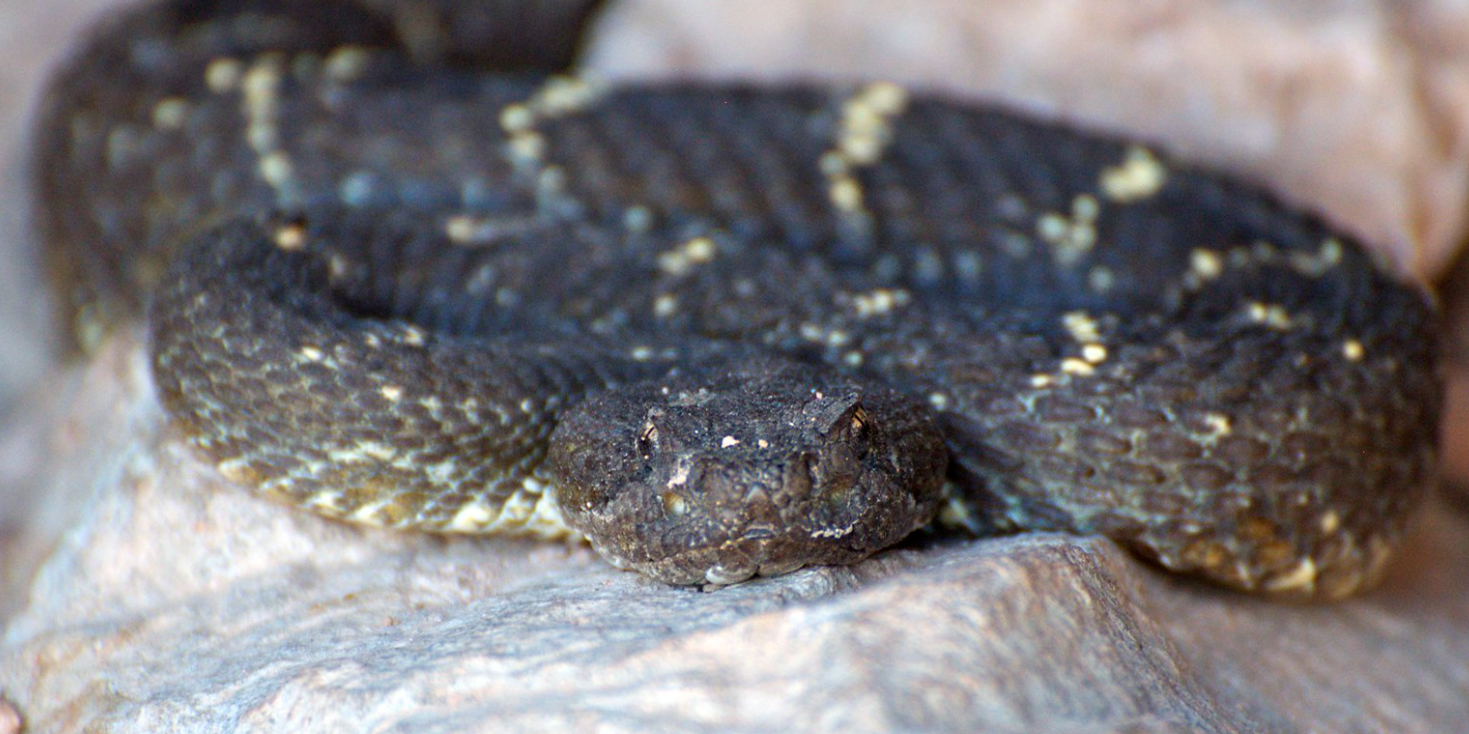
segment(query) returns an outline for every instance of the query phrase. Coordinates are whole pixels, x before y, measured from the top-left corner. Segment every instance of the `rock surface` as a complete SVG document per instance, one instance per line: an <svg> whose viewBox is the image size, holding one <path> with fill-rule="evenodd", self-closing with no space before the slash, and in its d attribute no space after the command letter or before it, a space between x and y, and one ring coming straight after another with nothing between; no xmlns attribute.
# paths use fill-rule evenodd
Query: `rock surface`
<svg viewBox="0 0 1469 734"><path fill-rule="evenodd" d="M40 382L39 283L15 264L26 247L17 195L0 197L0 321L14 337L0 351L1 392L31 385L0 426L0 732L18 710L29 731L659 731L1438 732L1462 729L1469 703L1469 515L1443 502L1431 507L1379 590L1339 605L1287 606L1233 595L1155 573L1101 540L1042 535L902 548L850 569L815 569L708 593L668 588L607 568L584 548L500 540L447 540L351 528L274 506L227 484L174 440L155 405L135 332L120 333L91 364L56 370ZM616 0L591 63L618 78L676 73L703 77L852 76L866 73L993 97L1162 139L1187 153L1260 176L1375 238L1406 270L1434 274L1463 235L1469 154L1469 15L1463 2L1157 2L1053 0L925 0L921 16L899 0ZM102 0L1 1L0 95L11 101L33 93L46 58ZM16 166L22 105L2 105L0 132L8 142L0 193L15 193L24 181ZM1469 467L1468 434L1450 431L1449 467Z"/></svg>

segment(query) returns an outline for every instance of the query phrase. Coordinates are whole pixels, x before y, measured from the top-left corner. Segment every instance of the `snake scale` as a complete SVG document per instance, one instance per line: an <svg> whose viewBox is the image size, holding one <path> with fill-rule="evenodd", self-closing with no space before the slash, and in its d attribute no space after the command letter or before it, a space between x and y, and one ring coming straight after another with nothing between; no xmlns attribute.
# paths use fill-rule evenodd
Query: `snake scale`
<svg viewBox="0 0 1469 734"><path fill-rule="evenodd" d="M93 35L52 86L41 118L37 167L40 229L81 344L148 307L153 374L171 420L231 479L328 516L384 526L442 532L584 535L609 562L673 584L729 583L813 564L854 563L935 519L977 532L1047 529L1104 534L1160 565L1241 590L1335 599L1377 577L1432 473L1440 393L1435 371L1436 313L1425 293L1386 274L1352 238L1252 185L1174 159L1151 147L997 109L924 96L884 82L843 87L668 84L612 87L568 73L595 1L216 0L154 3L117 16Z"/></svg>

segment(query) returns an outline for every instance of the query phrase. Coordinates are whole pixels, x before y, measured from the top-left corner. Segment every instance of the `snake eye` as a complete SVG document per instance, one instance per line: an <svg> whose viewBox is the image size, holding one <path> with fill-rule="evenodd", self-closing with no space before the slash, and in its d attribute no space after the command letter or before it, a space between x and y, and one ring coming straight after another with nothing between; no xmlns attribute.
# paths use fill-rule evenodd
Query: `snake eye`
<svg viewBox="0 0 1469 734"><path fill-rule="evenodd" d="M856 402L846 410L834 421L827 434L849 445L860 455L866 454L873 429L873 423L871 415L864 409L860 402Z"/></svg>
<svg viewBox="0 0 1469 734"><path fill-rule="evenodd" d="M636 440L637 451L644 460L650 459L658 446L659 432L656 426L651 419L648 419L638 434Z"/></svg>

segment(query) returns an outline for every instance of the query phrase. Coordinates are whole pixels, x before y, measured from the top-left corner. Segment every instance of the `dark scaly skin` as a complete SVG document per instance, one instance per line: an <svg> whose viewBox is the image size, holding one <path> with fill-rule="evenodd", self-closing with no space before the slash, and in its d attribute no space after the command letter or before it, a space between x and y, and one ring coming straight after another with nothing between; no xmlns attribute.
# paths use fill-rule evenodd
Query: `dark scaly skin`
<svg viewBox="0 0 1469 734"><path fill-rule="evenodd" d="M990 109L912 98L881 84L853 90L658 87L597 92L515 71L563 65L588 3L507 4L472 13L533 13L546 42L511 33L483 48L345 3L326 6L262 0L178 13L169 6L133 14L101 33L54 88L42 123L41 220L84 343L157 289L152 315L155 374L173 419L231 476L330 516L429 530L556 532L565 521L612 561L675 583L728 582L814 563L853 562L932 517L946 470L955 498L950 519L980 530L1042 528L1106 533L1167 567L1243 590L1339 598L1373 580L1421 494L1433 463L1440 393L1433 366L1436 319L1423 294L1381 272L1352 240L1258 190L1133 145Z"/></svg>

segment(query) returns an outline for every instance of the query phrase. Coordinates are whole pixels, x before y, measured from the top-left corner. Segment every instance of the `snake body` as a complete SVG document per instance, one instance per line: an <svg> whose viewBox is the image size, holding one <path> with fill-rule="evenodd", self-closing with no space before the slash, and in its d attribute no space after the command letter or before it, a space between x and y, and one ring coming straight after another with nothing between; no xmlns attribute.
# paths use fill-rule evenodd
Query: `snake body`
<svg viewBox="0 0 1469 734"><path fill-rule="evenodd" d="M977 531L1047 529L1106 534L1165 567L1243 590L1338 598L1372 581L1402 531L1433 467L1440 389L1434 372L1435 312L1423 293L1383 272L1351 237L1253 187L1138 144L988 107L922 97L885 83L842 89L673 85L609 88L564 75L593 2L216 2L153 3L99 29L53 86L40 124L39 218L80 342L94 341L104 326L149 308L153 372L171 419L230 478L325 515L378 525L443 532L583 534L607 560L671 583L728 583L814 564L856 562L936 517Z"/></svg>

